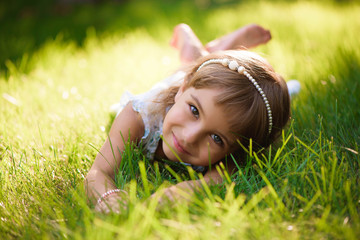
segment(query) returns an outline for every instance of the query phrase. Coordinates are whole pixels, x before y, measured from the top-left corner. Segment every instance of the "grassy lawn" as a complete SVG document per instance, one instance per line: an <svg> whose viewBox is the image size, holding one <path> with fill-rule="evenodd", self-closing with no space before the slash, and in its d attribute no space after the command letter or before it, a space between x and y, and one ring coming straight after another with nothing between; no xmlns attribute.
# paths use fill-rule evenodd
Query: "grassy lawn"
<svg viewBox="0 0 360 240"><path fill-rule="evenodd" d="M128 1L113 3L70 5L50 4L40 0L30 5L25 1L12 5L0 3L0 239L212 239L357 239L360 235L360 179L359 175L360 109L360 44L359 40L360 18L360 4L351 3L314 2L200 1ZM210 187L205 184L189 203L157 205L157 199L148 199L150 193L174 183L179 179L195 177L180 171L171 175L167 167L143 161L142 154L130 145L126 151L126 163L117 177L117 184L129 191L131 202L121 214L102 215L94 212L83 192L83 180L105 138L111 121L110 106L118 101L125 89L135 93L143 92L176 69L179 63L176 52L168 45L174 24L185 22L191 25L204 43L246 24L257 23L271 30L273 39L269 43L253 50L265 56L286 79L298 79L302 84L302 91L292 102L292 119L279 142L261 155L250 151L244 165L224 184Z"/></svg>

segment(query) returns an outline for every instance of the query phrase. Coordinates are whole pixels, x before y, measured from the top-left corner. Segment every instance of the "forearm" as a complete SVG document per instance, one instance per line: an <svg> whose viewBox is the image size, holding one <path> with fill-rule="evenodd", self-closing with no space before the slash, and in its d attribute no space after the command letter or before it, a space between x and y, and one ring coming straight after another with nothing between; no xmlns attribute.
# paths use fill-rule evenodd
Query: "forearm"
<svg viewBox="0 0 360 240"><path fill-rule="evenodd" d="M200 191L205 188L209 185L219 184L223 182L223 180L218 171L214 168L212 169L206 173L204 177L197 180L190 180L181 182L174 185L163 190L163 196L172 201L183 199L187 199L187 200L191 199L192 195L195 191ZM161 202L163 201L163 197L160 197L159 201Z"/></svg>
<svg viewBox="0 0 360 240"><path fill-rule="evenodd" d="M217 184L221 182L222 181L214 181L213 179L204 177L204 178L198 180L194 180L184 181L172 186L165 189L163 193L166 198L172 201L174 201L184 199L189 200L191 199L194 192L201 191L209 185ZM160 201L163 201L163 198L161 196Z"/></svg>
<svg viewBox="0 0 360 240"><path fill-rule="evenodd" d="M217 178L213 178L209 176L204 176L204 178L203 179L195 180L190 180L181 182L175 185L173 186L175 186L182 189L186 191L189 190L193 190L191 191L197 190L201 188L203 188L204 184L209 185L213 185L218 184L222 182L222 179L217 176L215 177Z"/></svg>

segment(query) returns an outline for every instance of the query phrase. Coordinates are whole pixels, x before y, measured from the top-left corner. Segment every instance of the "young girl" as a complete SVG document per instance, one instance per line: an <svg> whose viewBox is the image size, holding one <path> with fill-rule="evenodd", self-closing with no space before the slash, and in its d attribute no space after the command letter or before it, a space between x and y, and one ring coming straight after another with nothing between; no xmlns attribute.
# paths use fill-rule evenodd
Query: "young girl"
<svg viewBox="0 0 360 240"><path fill-rule="evenodd" d="M87 176L86 187L88 196L96 205L96 211L119 211L119 203L127 192L115 188L114 179L114 172L119 166L124 145L123 139L128 139L137 144L141 142L148 159L166 159L188 165L197 171L203 172L205 181L218 184L222 179L215 167L207 168L220 162L230 153L241 154L242 150L238 141L248 147L250 138L257 149L268 147L278 136L290 117L290 99L286 83L273 69L267 61L256 54L245 50L232 50L242 46L248 48L265 43L271 38L270 32L257 25L249 25L203 46L188 25L182 24L175 27L171 45L179 49L182 62L190 64L186 70L178 72L156 86L146 93L138 96L126 95L122 103L123 107L113 122L109 135L96 158ZM166 189L165 194L170 200L174 200L179 189L192 190L198 182L194 181L185 181ZM235 164L228 161L227 170L231 173Z"/></svg>

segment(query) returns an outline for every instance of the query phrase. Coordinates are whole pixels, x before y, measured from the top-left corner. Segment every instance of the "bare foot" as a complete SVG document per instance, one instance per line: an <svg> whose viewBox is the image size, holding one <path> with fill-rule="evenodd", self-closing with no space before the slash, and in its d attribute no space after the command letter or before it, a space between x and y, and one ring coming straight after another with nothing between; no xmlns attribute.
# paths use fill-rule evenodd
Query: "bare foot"
<svg viewBox="0 0 360 240"><path fill-rule="evenodd" d="M189 63L193 61L202 56L204 56L208 54L208 53L204 47L201 42L194 33L190 27L186 24L183 23L178 25L174 28L173 36L170 42L170 45L179 50L180 54L180 58L181 62L185 63Z"/></svg>
<svg viewBox="0 0 360 240"><path fill-rule="evenodd" d="M255 47L261 44L265 44L267 42L271 39L271 35L269 30L267 30L260 26L255 24L251 24L238 29L233 32L218 39L216 39L206 44L205 48L210 52L222 50L226 50L237 49L245 47L246 48L250 48Z"/></svg>

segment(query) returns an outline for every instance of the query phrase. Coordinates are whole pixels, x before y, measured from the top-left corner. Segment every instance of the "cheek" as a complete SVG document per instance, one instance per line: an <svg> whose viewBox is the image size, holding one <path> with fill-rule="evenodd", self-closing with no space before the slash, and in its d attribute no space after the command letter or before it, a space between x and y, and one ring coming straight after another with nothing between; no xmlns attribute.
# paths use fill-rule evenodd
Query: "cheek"
<svg viewBox="0 0 360 240"><path fill-rule="evenodd" d="M176 116L175 118L173 114L170 110L165 116L163 124L163 134L165 135L169 132L171 127L175 124L176 124L176 121L173 120L176 120Z"/></svg>

